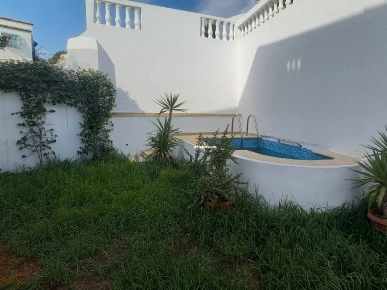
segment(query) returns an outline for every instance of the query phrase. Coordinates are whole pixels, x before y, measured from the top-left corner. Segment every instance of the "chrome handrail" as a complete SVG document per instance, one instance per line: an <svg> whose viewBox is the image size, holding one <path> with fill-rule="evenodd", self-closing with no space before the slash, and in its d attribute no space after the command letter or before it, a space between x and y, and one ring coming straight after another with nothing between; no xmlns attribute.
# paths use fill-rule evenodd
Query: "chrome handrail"
<svg viewBox="0 0 387 290"><path fill-rule="evenodd" d="M238 117L238 123L240 131L241 136L243 139L243 132L241 122L239 115L235 114L232 119L231 128L231 134L235 133L233 132L234 130L233 131L234 127L234 121L235 117Z"/></svg>
<svg viewBox="0 0 387 290"><path fill-rule="evenodd" d="M284 143L282 142L287 143L289 143L294 144L301 148L302 148L302 145L296 142L284 139L278 139L276 140L280 143Z"/></svg>
<svg viewBox="0 0 387 290"><path fill-rule="evenodd" d="M253 117L254 119L255 126L258 139L259 137L259 131L257 121L255 116L253 115L249 115L247 120L246 135L247 137L248 135L249 125L249 121L250 117Z"/></svg>
<svg viewBox="0 0 387 290"><path fill-rule="evenodd" d="M238 117L238 123L240 131L241 137L241 148L243 144L243 132L241 122L240 116L236 114L235 114L232 119L231 130L231 135L233 135L234 121L235 117Z"/></svg>
<svg viewBox="0 0 387 290"><path fill-rule="evenodd" d="M261 135L262 138L270 139L274 139L278 141L279 143L283 143L284 142L294 144L301 148L302 148L302 145L301 144L294 141L282 138L274 137L273 136Z"/></svg>

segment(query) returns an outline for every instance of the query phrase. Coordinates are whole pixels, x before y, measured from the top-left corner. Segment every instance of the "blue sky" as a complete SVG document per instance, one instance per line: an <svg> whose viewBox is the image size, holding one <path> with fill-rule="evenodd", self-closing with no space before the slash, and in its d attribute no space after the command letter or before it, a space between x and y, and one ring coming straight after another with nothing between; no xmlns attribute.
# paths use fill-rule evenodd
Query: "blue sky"
<svg viewBox="0 0 387 290"><path fill-rule="evenodd" d="M42 47L44 51L54 53L60 50L66 50L67 39L78 36L85 31L85 0L1 0L1 7L0 16L26 21L34 24L34 39L39 43L38 47ZM142 0L137 2L142 2L172 8L214 15L227 17L244 12L251 7L254 0Z"/></svg>

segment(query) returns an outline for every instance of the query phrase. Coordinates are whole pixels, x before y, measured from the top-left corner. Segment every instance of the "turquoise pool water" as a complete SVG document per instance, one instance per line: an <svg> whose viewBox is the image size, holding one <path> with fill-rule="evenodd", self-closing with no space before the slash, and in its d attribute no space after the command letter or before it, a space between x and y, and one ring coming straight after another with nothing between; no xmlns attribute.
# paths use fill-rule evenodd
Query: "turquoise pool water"
<svg viewBox="0 0 387 290"><path fill-rule="evenodd" d="M234 146L235 150L246 150L269 156L280 158L292 159L299 160L327 160L332 158L316 154L311 150L306 148L302 148L297 146L281 143L261 138L235 138L231 141Z"/></svg>

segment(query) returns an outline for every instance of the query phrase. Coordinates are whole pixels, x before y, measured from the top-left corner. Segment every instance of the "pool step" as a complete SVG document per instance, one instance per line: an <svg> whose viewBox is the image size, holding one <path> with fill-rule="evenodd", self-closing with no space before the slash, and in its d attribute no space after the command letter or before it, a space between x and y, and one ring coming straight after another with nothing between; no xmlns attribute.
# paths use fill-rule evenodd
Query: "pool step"
<svg viewBox="0 0 387 290"><path fill-rule="evenodd" d="M129 155L128 158L130 161L135 162L141 162L145 161L145 158L141 155L139 155L135 154L137 155Z"/></svg>
<svg viewBox="0 0 387 290"><path fill-rule="evenodd" d="M147 150L142 150L141 152L141 156L145 159L147 159L154 151L154 149L145 149Z"/></svg>

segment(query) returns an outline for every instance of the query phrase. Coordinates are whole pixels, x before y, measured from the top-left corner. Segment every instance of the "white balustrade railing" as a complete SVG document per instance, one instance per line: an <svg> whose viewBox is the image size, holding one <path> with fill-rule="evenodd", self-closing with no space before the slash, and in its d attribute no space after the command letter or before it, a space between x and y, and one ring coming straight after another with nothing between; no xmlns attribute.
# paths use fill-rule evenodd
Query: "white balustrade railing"
<svg viewBox="0 0 387 290"><path fill-rule="evenodd" d="M296 0L261 0L257 5L258 9L254 13L250 13L249 17L238 26L242 36L246 36L254 30L261 26L266 22L277 15L283 10L289 7Z"/></svg>
<svg viewBox="0 0 387 290"><path fill-rule="evenodd" d="M116 3L112 1L95 0L95 23L99 24L103 24L107 26L112 26L112 15L114 12L114 26L116 27L123 28L140 30L142 22L141 17L141 8L129 5ZM104 19L101 18L104 13ZM134 19L134 21L131 20Z"/></svg>
<svg viewBox="0 0 387 290"><path fill-rule="evenodd" d="M218 40L233 41L234 41L234 37L235 33L234 31L235 27L235 23L225 20L202 17L201 20L201 37L206 38Z"/></svg>

